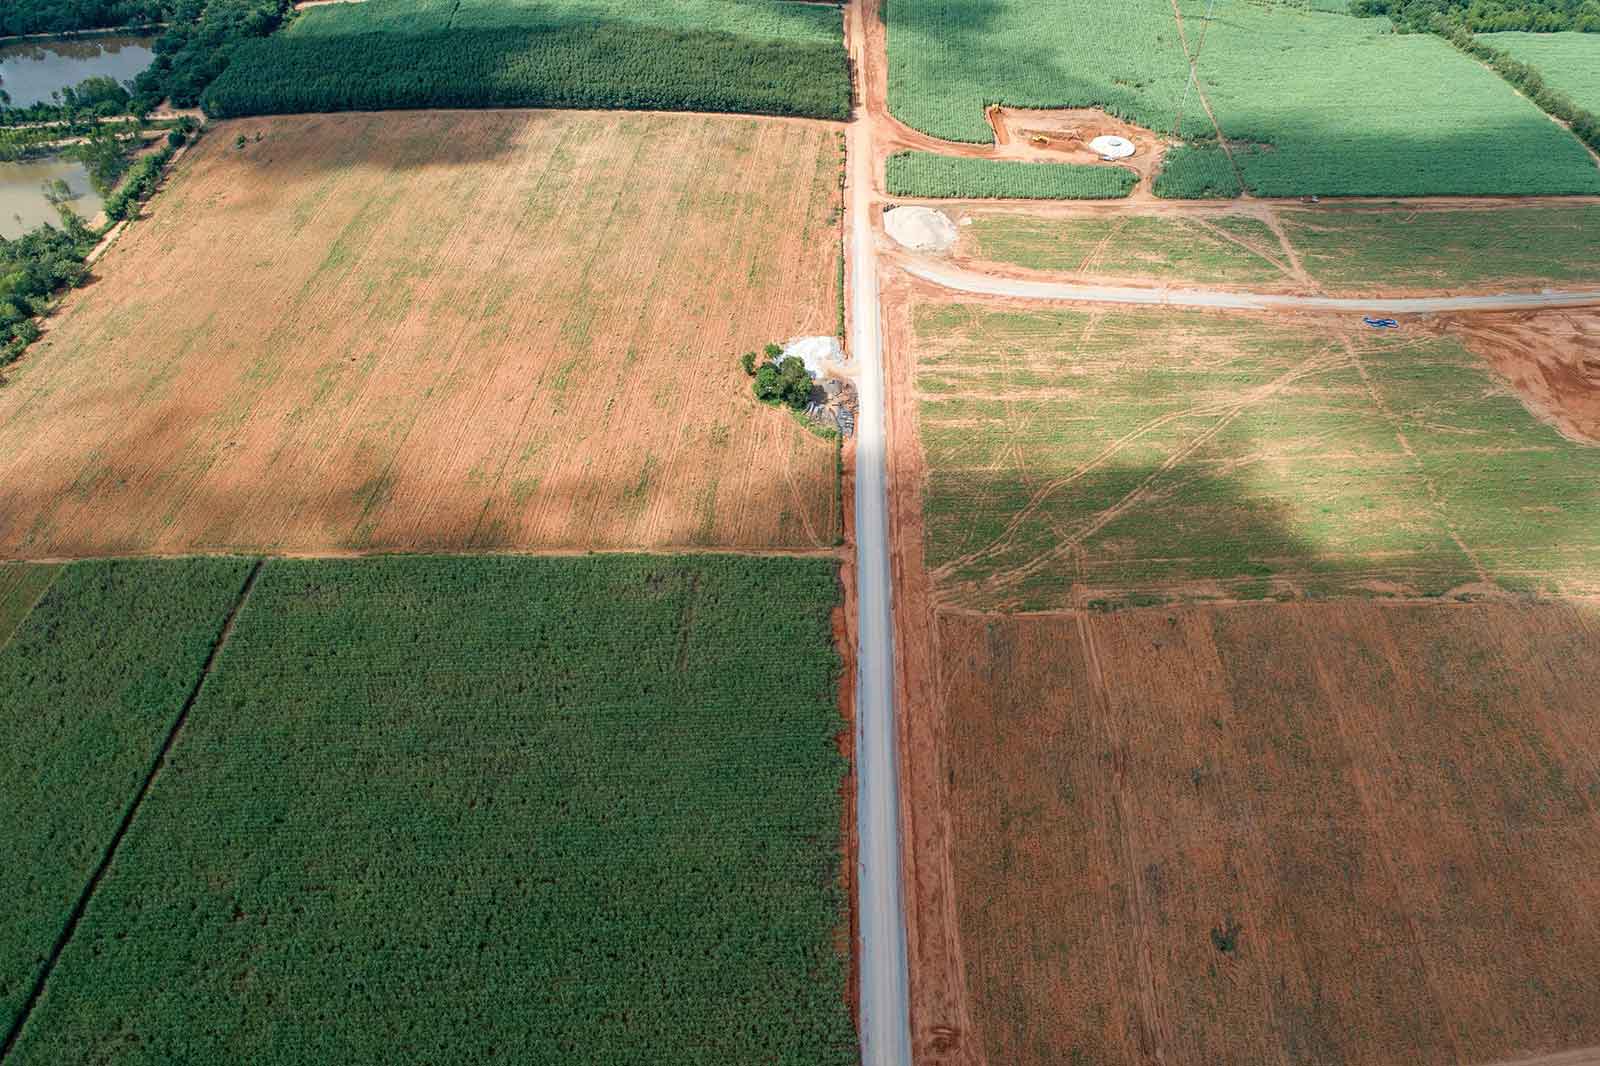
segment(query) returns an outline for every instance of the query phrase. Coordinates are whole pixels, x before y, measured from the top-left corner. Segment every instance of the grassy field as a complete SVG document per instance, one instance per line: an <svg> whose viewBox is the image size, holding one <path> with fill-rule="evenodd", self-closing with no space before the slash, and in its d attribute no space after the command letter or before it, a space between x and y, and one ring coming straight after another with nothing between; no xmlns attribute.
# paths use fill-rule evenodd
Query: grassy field
<svg viewBox="0 0 1600 1066"><path fill-rule="evenodd" d="M1600 847L1593 829L1600 760L1600 615L1592 605L1479 605L1440 607L1346 603L1164 610L1023 619L945 615L939 620L942 714L955 898L973 1029L962 1040L992 1063L1039 1066L1073 1063L1445 1063L1496 1062L1600 1043L1600 931L1592 920Z"/></svg>
<svg viewBox="0 0 1600 1066"><path fill-rule="evenodd" d="M304 11L285 31L238 48L220 79L204 94L206 112L221 116L392 108L542 106L746 112L845 119L850 100L839 9L829 4L799 4L773 0L667 0L647 5L618 0L385 0L381 3L336 5Z"/></svg>
<svg viewBox="0 0 1600 1066"><path fill-rule="evenodd" d="M1156 188L1160 195L1198 197L1233 193L1232 166L1215 144L1219 125L1246 186L1259 195L1363 195L1600 193L1600 171L1579 143L1497 77L1435 36L1389 34L1386 20L1353 18L1289 6L1221 0L1209 28L1202 25L1207 3L1183 0L1183 37L1168 0L1137 0L1110 6L1085 0L996 0L980 5L952 5L939 0L896 0L888 6L890 103L895 115L920 130L949 139L976 142L991 140L983 109L992 102L1021 107L1098 107L1160 132L1213 143L1173 153ZM1189 86L1184 38L1195 51L1204 32L1199 81L1216 116L1215 126ZM1361 100L1388 101L1384 107L1351 106Z"/></svg>
<svg viewBox="0 0 1600 1066"><path fill-rule="evenodd" d="M1547 33L1507 32L1477 35L1486 43L1508 53L1514 58L1537 68L1547 85L1568 95L1580 108L1600 114L1600 35L1575 32Z"/></svg>
<svg viewBox="0 0 1600 1066"><path fill-rule="evenodd" d="M6 782L6 803L0 809L0 831L7 860L0 867L0 1031L10 1032L88 879L100 861L134 795L193 688L244 583L250 563L234 559L79 563L51 575L52 567L0 571L0 607L14 617L15 632L0 631L0 715L8 740L0 750L0 778ZM28 587L55 578L30 614L11 610L3 586Z"/></svg>
<svg viewBox="0 0 1600 1066"><path fill-rule="evenodd" d="M1190 216L1120 214L1057 218L980 209L966 213L972 224L963 227L959 254L972 259L1058 273L1213 283L1261 284L1287 281L1290 275L1278 237L1264 221L1244 215Z"/></svg>
<svg viewBox="0 0 1600 1066"><path fill-rule="evenodd" d="M1600 282L1600 205L1542 206L1468 211L1428 210L1400 213L1388 208L1325 206L1315 210L1284 209L1278 212L1287 234L1310 274L1327 288L1375 291L1402 288L1433 289L1491 286L1499 290Z"/></svg>
<svg viewBox="0 0 1600 1066"><path fill-rule="evenodd" d="M1324 205L1313 208L1275 206L1271 209L1312 282L1328 292L1440 291L1491 288L1497 291L1600 283L1600 207L1589 205L1475 209L1431 208L1399 212L1392 206ZM1186 216L1136 213L1058 217L979 209L969 212L959 253L971 259L1053 272L1208 283L1260 285L1295 279L1281 241L1263 219L1245 212Z"/></svg>
<svg viewBox="0 0 1600 1066"><path fill-rule="evenodd" d="M907 151L891 155L886 162L886 185L890 195L941 198L1113 199L1127 197L1138 182L1138 175L1125 168L1089 165L1033 163L957 157Z"/></svg>
<svg viewBox="0 0 1600 1066"><path fill-rule="evenodd" d="M96 281L69 299L0 393L0 559L156 551L648 547L829 547L841 534L835 446L754 400L736 357L770 341L836 330L842 145L834 126L754 118L573 112L440 113L241 120L208 133L142 219L95 265Z"/></svg>
<svg viewBox="0 0 1600 1066"><path fill-rule="evenodd" d="M1351 332L1345 323L1291 324L1183 313L995 310L967 304L927 305L914 310L919 433L927 457L926 554L939 599L962 607L1035 609L1162 602L1174 598L1441 594L1468 585L1562 593L1596 591L1600 554L1600 450L1572 443L1529 413L1518 396L1454 341L1408 330L1392 335Z"/></svg>
<svg viewBox="0 0 1600 1066"><path fill-rule="evenodd" d="M842 1065L859 1060L845 992L847 927L840 876L841 728L830 617L840 595L829 560L610 556L566 559L413 557L357 561L268 561L213 672L11 1057L19 1064L73 1061L425 1062L770 1062Z"/></svg>

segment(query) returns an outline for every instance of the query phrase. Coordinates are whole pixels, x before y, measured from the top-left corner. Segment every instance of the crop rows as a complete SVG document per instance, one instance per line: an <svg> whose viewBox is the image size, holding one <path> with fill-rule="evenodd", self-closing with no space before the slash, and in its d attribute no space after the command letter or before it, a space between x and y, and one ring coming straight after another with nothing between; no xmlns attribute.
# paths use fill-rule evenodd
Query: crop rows
<svg viewBox="0 0 1600 1066"><path fill-rule="evenodd" d="M6 783L6 802L0 808L0 838L6 858L0 874L0 1032L11 1027L79 894L104 852L161 743L193 687L245 579L248 561L225 559L79 563L64 567L7 644L0 640L0 720L8 739L0 748L0 779Z"/></svg>
<svg viewBox="0 0 1600 1066"><path fill-rule="evenodd" d="M837 668L828 618L838 599L837 576L828 560L607 556L569 559L408 557L351 561L272 561L265 565L215 670L16 1049L17 1064L62 1062L96 1048L120 1062L759 1062L842 1065L857 1060L838 939L842 926Z"/></svg>
<svg viewBox="0 0 1600 1066"><path fill-rule="evenodd" d="M887 189L891 195L940 198L1113 199L1127 197L1138 182L1137 175L1124 167L1007 161L948 156L931 153L906 151L889 156L886 166Z"/></svg>
<svg viewBox="0 0 1600 1066"><path fill-rule="evenodd" d="M558 107L722 111L841 119L848 116L850 97L839 12L834 8L764 0L712 3L707 0L678 0L661 6L596 3L498 4L469 0L458 6L431 0L396 0L307 11L285 32L243 45L203 99L207 113L220 116L350 110L450 107Z"/></svg>

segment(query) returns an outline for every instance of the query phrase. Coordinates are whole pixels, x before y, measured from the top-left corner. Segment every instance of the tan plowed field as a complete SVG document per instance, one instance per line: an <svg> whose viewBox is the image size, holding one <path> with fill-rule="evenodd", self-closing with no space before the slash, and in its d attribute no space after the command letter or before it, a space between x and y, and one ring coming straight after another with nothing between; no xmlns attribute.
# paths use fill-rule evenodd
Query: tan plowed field
<svg viewBox="0 0 1600 1066"><path fill-rule="evenodd" d="M770 341L835 329L841 153L838 127L827 123L703 116L565 112L436 113L299 117L226 123L210 132L140 222L121 238L0 391L0 558L234 549L278 551L676 547L809 548L835 544L840 528L835 448L752 398L736 356Z"/></svg>
<svg viewBox="0 0 1600 1066"><path fill-rule="evenodd" d="M1594 871L1600 867L1600 610L1591 605L1400 606L1349 602L1008 618L940 614L938 623L946 784L964 983L975 1031L962 1035L960 1054L929 1059L1021 1066L1075 1063L1478 1063L1600 1043L1600 927Z"/></svg>

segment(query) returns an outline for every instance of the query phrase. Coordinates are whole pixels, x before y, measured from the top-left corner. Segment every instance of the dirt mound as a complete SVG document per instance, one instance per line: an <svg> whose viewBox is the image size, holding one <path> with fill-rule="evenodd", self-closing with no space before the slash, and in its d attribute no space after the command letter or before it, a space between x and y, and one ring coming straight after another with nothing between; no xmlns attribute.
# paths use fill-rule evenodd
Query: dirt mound
<svg viewBox="0 0 1600 1066"><path fill-rule="evenodd" d="M1600 444L1600 308L1484 315L1446 316L1441 320L1445 328L1487 361L1514 386L1531 410L1556 426L1565 437L1587 443Z"/></svg>
<svg viewBox="0 0 1600 1066"><path fill-rule="evenodd" d="M943 212L925 207L904 205L884 210L884 224L888 234L904 247L917 251L945 251L954 245L958 236L958 228Z"/></svg>

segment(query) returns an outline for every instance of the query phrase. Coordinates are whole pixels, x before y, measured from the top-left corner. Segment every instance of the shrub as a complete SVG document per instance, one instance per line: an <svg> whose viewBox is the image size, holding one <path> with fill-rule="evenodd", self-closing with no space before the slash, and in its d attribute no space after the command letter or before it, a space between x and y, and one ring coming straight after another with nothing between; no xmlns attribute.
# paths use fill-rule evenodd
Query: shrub
<svg viewBox="0 0 1600 1066"><path fill-rule="evenodd" d="M757 357L755 352L751 351L743 354L740 360L742 366L747 375L754 376L756 373L756 361Z"/></svg>

